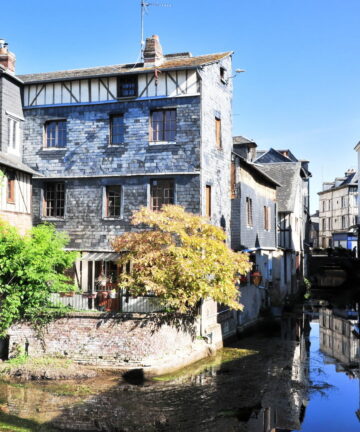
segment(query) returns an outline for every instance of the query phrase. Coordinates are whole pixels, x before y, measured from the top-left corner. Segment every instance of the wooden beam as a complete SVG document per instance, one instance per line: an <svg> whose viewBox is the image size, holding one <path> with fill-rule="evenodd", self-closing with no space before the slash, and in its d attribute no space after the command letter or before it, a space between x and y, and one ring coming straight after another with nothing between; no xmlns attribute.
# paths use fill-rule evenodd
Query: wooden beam
<svg viewBox="0 0 360 432"><path fill-rule="evenodd" d="M116 100L116 98L110 90L109 86L104 83L101 77L99 81L100 81L100 82L106 90L108 92L108 96L110 93L110 95L112 98L112 99Z"/></svg>
<svg viewBox="0 0 360 432"><path fill-rule="evenodd" d="M148 82L146 86L139 96L139 98L143 96L144 93L148 90L149 86L154 79L154 76L156 75L153 75L149 82Z"/></svg>
<svg viewBox="0 0 360 432"><path fill-rule="evenodd" d="M74 99L76 103L79 103L79 101L74 95L70 88L69 89L64 81L62 84L69 93L73 99Z"/></svg>
<svg viewBox="0 0 360 432"><path fill-rule="evenodd" d="M45 86L45 84L43 84L40 88L39 92L38 90L33 100L30 105L30 106L34 106L33 105L37 98L44 88Z"/></svg>

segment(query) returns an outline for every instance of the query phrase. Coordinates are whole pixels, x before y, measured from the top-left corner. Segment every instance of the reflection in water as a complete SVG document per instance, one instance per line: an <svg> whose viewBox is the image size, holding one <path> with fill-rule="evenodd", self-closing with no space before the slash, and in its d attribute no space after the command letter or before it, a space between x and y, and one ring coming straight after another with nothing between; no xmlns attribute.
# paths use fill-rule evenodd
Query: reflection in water
<svg viewBox="0 0 360 432"><path fill-rule="evenodd" d="M222 432L241 431L246 432L323 431L341 431L345 420L341 418L342 413L337 413L335 417L340 417L340 424L331 416L319 416L319 412L325 413L332 400L339 403L337 391L328 390L324 381L339 388L341 384L337 378L341 375L355 385L358 393L358 340L353 332L357 320L353 312L354 308L337 309L328 303L319 309L308 304L300 314L289 314L283 317L279 326L271 331L241 340L210 360L202 361L174 375L162 377L158 380L133 383L121 381L115 374L79 383L56 383L0 384L0 407L3 413L0 423L15 424L21 419L28 419L24 430L48 430L148 432L157 431ZM358 421L354 411L359 410L358 404L350 413L347 409L347 431L357 430L353 420ZM320 348L324 354L320 353L316 333L318 312L320 317ZM311 345L309 339L311 318L312 322ZM352 385L350 397L354 400L354 394ZM336 371L346 371L347 375Z"/></svg>

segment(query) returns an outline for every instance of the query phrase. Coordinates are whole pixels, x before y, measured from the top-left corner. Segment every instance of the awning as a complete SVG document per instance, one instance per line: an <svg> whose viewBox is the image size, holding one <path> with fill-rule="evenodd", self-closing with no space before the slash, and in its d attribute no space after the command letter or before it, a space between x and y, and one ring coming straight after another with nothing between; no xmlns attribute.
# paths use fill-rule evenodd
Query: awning
<svg viewBox="0 0 360 432"><path fill-rule="evenodd" d="M94 252L90 253L87 253L81 257L81 261L116 261L120 258L120 254L111 252Z"/></svg>

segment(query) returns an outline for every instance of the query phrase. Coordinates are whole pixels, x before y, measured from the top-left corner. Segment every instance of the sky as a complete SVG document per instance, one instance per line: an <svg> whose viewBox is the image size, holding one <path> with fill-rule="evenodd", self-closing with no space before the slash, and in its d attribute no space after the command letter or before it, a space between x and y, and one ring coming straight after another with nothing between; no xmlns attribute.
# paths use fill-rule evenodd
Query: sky
<svg viewBox="0 0 360 432"><path fill-rule="evenodd" d="M298 158L310 160L311 180L311 212L318 208L317 192L321 190L322 182L344 174L348 168L356 168L357 159L354 147L360 139L360 106L359 102L360 78L359 32L360 0L163 0L150 1L167 6L149 6L144 25L145 37L158 34L165 53L189 51L194 55L234 50L233 68L246 70L234 78L233 121L233 133L254 139L260 148L290 149ZM2 2L0 14L0 36L7 40L10 50L17 55L17 74L41 72L134 62L138 59L140 48L140 0L17 0L17 2Z"/></svg>

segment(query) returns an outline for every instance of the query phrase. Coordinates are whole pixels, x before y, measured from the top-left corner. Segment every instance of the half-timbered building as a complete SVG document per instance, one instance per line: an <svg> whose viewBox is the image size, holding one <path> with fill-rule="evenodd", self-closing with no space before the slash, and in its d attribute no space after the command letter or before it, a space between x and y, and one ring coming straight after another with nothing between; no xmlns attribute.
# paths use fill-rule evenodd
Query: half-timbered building
<svg viewBox="0 0 360 432"><path fill-rule="evenodd" d="M8 222L17 227L23 235L32 226L31 205L31 181L32 175L36 173L22 162L23 144L23 135L24 117L21 97L22 81L15 76L15 55L9 51L6 42L0 38L0 218Z"/></svg>
<svg viewBox="0 0 360 432"><path fill-rule="evenodd" d="M164 55L158 37L154 36L146 40L143 62L18 76L24 83L23 99L25 123L24 138L25 144L24 161L42 174L34 178L33 199L33 215L35 224L47 221L54 223L58 230L67 232L70 237L70 248L80 251L81 257L77 265L77 281L84 291L93 290L96 283L105 272L107 281L114 281L118 270L115 264L116 256L112 253L111 239L131 229L130 220L133 211L144 205L156 210L166 203L182 205L186 210L207 216L211 222L222 227L229 233L230 209L229 191L230 179L229 164L231 159L232 139L231 103L232 99L231 52L192 57L188 52Z"/></svg>

